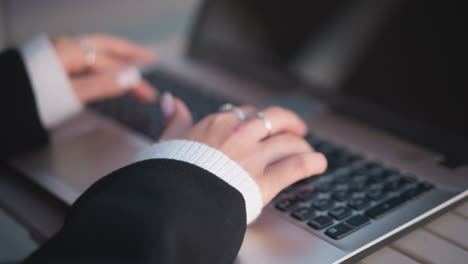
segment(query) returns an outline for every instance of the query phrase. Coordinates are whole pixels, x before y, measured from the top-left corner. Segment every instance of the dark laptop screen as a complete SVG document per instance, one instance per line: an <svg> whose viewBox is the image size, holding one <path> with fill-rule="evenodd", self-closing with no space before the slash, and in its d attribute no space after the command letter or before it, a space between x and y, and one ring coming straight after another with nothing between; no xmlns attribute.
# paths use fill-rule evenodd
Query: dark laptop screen
<svg viewBox="0 0 468 264"><path fill-rule="evenodd" d="M332 91L341 98L354 98L339 101L337 107L370 123L450 156L452 164L468 158L468 114L467 97L463 91L468 88L466 70L466 18L464 10L453 1L427 0L400 1L396 0L382 0L378 2L394 2L391 9L372 38L368 39L361 51ZM313 44L323 36L324 29L328 28L356 5L374 1L274 0L214 0L205 2L191 44L191 55L212 56L217 62L234 64L245 69L259 67L271 70L280 75L294 76L301 80L313 81L314 76L306 76L308 71L297 64L308 50L318 46ZM376 107L383 111L373 111L365 105ZM347 46L346 42L340 45Z"/></svg>

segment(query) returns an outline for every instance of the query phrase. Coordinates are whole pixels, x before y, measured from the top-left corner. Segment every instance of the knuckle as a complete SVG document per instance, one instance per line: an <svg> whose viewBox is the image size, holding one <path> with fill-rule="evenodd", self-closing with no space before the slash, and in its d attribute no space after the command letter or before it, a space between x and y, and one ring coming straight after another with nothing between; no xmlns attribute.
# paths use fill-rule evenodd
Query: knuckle
<svg viewBox="0 0 468 264"><path fill-rule="evenodd" d="M266 112L271 113L275 115L283 113L287 110L279 106L270 106L272 107L268 107L265 111Z"/></svg>

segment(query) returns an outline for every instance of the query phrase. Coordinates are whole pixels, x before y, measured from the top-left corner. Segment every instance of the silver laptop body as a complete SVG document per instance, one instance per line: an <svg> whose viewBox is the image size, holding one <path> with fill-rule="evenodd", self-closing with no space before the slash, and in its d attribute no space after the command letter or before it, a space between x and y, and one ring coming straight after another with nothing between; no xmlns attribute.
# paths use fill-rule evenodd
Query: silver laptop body
<svg viewBox="0 0 468 264"><path fill-rule="evenodd" d="M307 121L315 135L349 149L364 156L418 177L433 184L438 187L418 196L400 205L397 209L376 220L372 219L370 224L341 239L334 239L326 235L324 231L311 228L306 221L299 221L291 216L291 212L283 212L275 208L277 200L267 207L257 221L248 228L244 243L238 257L238 263L273 264L338 263L353 262L367 255L465 199L468 194L468 171L467 167L452 170L439 165L440 155L340 114L314 99L291 88L290 106L303 106L311 112L306 111L301 114ZM137 153L155 140L130 130L122 125L91 110L86 110L52 131L50 146L19 157L10 158L9 162L22 171L25 175L58 198L71 205L82 192L101 177L120 167L130 164ZM272 89L262 81L246 78L223 68L195 62L185 56L184 40L173 39L162 45L157 47L159 53L163 54L158 68L183 80L187 80L215 93L220 93L234 100L261 105L271 102L275 95L284 94ZM211 7L208 2L202 12ZM317 215L324 215L327 213L317 211ZM347 204L336 202L338 206ZM372 202L373 207L380 202ZM195 30L195 39L199 33ZM357 210L358 214L366 210Z"/></svg>

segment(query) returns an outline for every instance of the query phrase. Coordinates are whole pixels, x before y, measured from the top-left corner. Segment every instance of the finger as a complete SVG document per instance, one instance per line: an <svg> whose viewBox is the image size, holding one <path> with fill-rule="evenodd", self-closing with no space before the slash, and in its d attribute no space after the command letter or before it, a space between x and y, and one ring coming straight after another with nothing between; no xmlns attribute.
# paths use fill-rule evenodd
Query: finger
<svg viewBox="0 0 468 264"><path fill-rule="evenodd" d="M123 60L119 58L103 52L99 52L97 55L95 64L92 66L90 70L94 72L109 71L117 71L122 68L129 67L132 63L128 61Z"/></svg>
<svg viewBox="0 0 468 264"><path fill-rule="evenodd" d="M98 50L101 50L122 58L124 59L133 61L145 64L150 64L154 63L156 55L150 50L142 46L132 42L125 39L103 34L96 34L88 37L96 46Z"/></svg>
<svg viewBox="0 0 468 264"><path fill-rule="evenodd" d="M118 96L132 90L136 87L140 91L136 93L144 100L148 99L152 95L142 94L144 92L149 94L147 85L143 81L140 73L136 67L130 67L120 71L113 71L101 72L90 74L75 76L71 78L73 88L80 99L83 103L87 103L96 100Z"/></svg>
<svg viewBox="0 0 468 264"><path fill-rule="evenodd" d="M234 110L229 110L231 111L220 112L209 115L200 121L200 125L198 126L202 131L200 132L206 131L215 133L217 134L223 131L226 133L231 133L235 131L237 126L241 125L243 121L241 119L238 112ZM249 117L256 111L255 107L248 105L238 107L238 109L245 117Z"/></svg>
<svg viewBox="0 0 468 264"><path fill-rule="evenodd" d="M95 100L113 97L124 94L128 91L128 87L123 87L121 83L119 83L118 78L118 73L112 72L108 72L106 73L102 73L90 74L77 77L73 77L71 80L72 85L77 95L82 103L87 103Z"/></svg>
<svg viewBox="0 0 468 264"><path fill-rule="evenodd" d="M307 128L305 123L298 115L291 111L280 107L269 107L262 112L271 125L272 129L273 130L269 131L263 119L256 117L253 118L238 128L239 131L244 133L250 137L256 140L262 140L268 137L276 134L289 132L299 136L303 136L307 133Z"/></svg>
<svg viewBox="0 0 468 264"><path fill-rule="evenodd" d="M306 142L303 138L293 134L289 133L284 133L282 134L278 134L269 138L268 138L260 143L260 155L263 159L266 164L271 164L276 162L286 157L301 153L313 152L313 150L309 143Z"/></svg>
<svg viewBox="0 0 468 264"><path fill-rule="evenodd" d="M264 204L266 204L282 190L288 186L302 179L323 173L326 169L327 165L327 160L323 154L316 152L309 152L291 156L279 161L271 166L267 167L263 176L256 180L260 187L262 193Z"/></svg>
<svg viewBox="0 0 468 264"><path fill-rule="evenodd" d="M226 138L231 134L236 133L236 127L242 124L237 112L233 111L228 111L224 112L220 112L209 115L203 119L191 130L192 134L187 135L187 139L194 140L202 140L198 137L207 137L213 140L213 141L209 143L213 146L223 143ZM239 106L239 110L243 112L245 116L249 116L256 111L254 106Z"/></svg>
<svg viewBox="0 0 468 264"><path fill-rule="evenodd" d="M146 81L145 80L141 80L134 88L130 90L131 94L138 99L143 102L153 102L156 100L157 96L157 90L150 84Z"/></svg>
<svg viewBox="0 0 468 264"><path fill-rule="evenodd" d="M172 96L170 93L164 93L161 99L161 109L165 118L166 127L161 136L159 140L164 140L175 139L180 137L184 135L193 125L193 121L191 113L185 103L181 100Z"/></svg>

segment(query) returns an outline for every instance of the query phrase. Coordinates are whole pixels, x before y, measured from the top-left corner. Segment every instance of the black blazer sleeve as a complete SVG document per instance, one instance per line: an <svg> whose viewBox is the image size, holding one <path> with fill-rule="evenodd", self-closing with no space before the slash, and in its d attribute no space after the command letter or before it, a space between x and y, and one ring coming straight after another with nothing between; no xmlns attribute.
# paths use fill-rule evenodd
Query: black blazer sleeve
<svg viewBox="0 0 468 264"><path fill-rule="evenodd" d="M8 50L0 54L0 113L1 117L0 142L0 158L2 158L29 150L44 144L48 142L48 136L46 131L42 126L40 120L32 87L26 70L20 55L17 50Z"/></svg>
<svg viewBox="0 0 468 264"><path fill-rule="evenodd" d="M71 208L61 231L26 260L25 263L113 263L144 264L148 263L169 264L189 263L198 264L232 264L239 250L245 233L246 225L245 205L242 195L235 189L211 173L187 163L173 160L149 160L134 164L116 171L99 181L83 194Z"/></svg>

